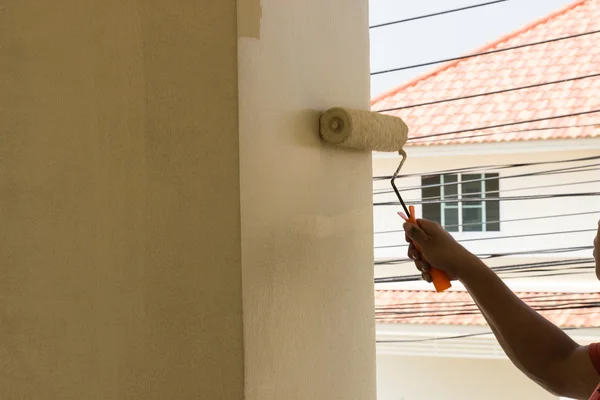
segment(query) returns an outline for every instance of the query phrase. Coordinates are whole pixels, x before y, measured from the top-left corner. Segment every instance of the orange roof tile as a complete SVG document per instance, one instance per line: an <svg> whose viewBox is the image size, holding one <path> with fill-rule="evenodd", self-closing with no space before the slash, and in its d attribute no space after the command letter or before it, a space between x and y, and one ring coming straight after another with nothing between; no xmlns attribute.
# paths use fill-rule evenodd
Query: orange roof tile
<svg viewBox="0 0 600 400"><path fill-rule="evenodd" d="M440 293L429 291L385 290L375 290L376 322L387 324L458 325L473 326L482 326L488 325L468 293L463 291L451 291ZM517 293L517 295L546 318L560 327L569 328L600 327L600 293ZM554 308L558 306L564 308L559 310L542 310L549 307ZM587 308L575 308L586 304Z"/></svg>
<svg viewBox="0 0 600 400"><path fill-rule="evenodd" d="M501 90L600 73L600 33L451 62L403 85L374 98L371 105L374 111ZM596 77L534 88L388 112L404 119L410 128L410 138L458 130L477 128L497 124L555 116L600 109L600 77ZM429 145L503 142L550 139L564 139L600 137L600 113L572 117L440 137L410 142L410 145ZM479 53L593 31L600 30L600 0L579 0L569 6L508 35L474 52ZM528 131L523 130L540 128L544 130ZM571 127L574 125L590 125L585 127Z"/></svg>

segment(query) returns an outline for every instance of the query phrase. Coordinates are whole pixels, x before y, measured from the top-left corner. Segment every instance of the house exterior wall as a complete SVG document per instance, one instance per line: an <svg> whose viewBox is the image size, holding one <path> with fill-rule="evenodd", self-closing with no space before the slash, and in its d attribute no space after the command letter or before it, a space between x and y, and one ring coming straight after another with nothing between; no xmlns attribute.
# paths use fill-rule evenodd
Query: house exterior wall
<svg viewBox="0 0 600 400"><path fill-rule="evenodd" d="M378 400L401 400L435 398L441 397L465 400L474 399L556 399L524 376L507 360L492 335L485 337L441 342L439 350L437 341L397 345L391 344L378 344L377 366ZM597 141L591 141L588 148L569 141L550 145L541 142L504 145L458 146L448 150L437 148L407 148L409 158L401 173L408 174L474 166L540 162L598 156ZM600 182L542 189L516 190L540 186L600 180L600 170L569 174L500 179L501 196L533 195L547 193L600 192ZM600 210L598 197L567 198L501 202L500 209L501 219L516 219L540 216ZM539 249L591 246L595 233L587 233L495 240L465 243L466 248L476 253L494 252L499 253ZM518 222L502 224L500 232L454 234L457 240L583 229L596 230L599 213L592 215ZM486 327L463 327L432 325L382 325L377 328L377 340L429 338L467 334L485 331ZM600 286L592 272L583 275L507 280L509 285L532 290L546 284L554 290L577 290L582 287L589 291L597 291ZM374 231L402 230L402 221L396 214L400 207L374 207ZM591 257L592 250L565 254L517 256L487 261L490 266L522 263L573 257ZM596 163L596 160L577 163L551 164L529 167L499 170L500 176L505 176ZM375 155L374 160L374 176L390 175L398 165L398 157ZM375 275L381 277L417 273L411 263L395 267L375 266ZM404 243L404 234L400 232L387 235L375 235L375 247ZM406 258L406 248L379 249L375 248L375 259ZM572 331L573 338L583 345L597 340L597 332ZM376 289L393 288L432 289L427 283L399 284L376 285ZM421 186L420 178L408 177L397 180L399 187ZM401 192L405 200L422 198L419 190ZM394 194L374 197L375 201L396 201ZM374 189L389 189L389 181L375 182ZM421 216L421 209L417 205L417 213ZM426 379L430 376L436 376L430 382Z"/></svg>
<svg viewBox="0 0 600 400"><path fill-rule="evenodd" d="M504 400L508 399L521 400L554 400L558 398L545 391L522 374L507 360L421 357L399 356L377 354L377 372L378 400L422 400L442 398L456 400Z"/></svg>
<svg viewBox="0 0 600 400"><path fill-rule="evenodd" d="M428 149L418 149L418 156L411 157L411 148L406 149L409 157L401 173L408 174L474 166L540 162L598 156L598 149L578 149L559 151L553 148L544 151L544 142L522 143L521 150L517 152L511 147L511 153L489 152L493 145L485 145L471 149L465 154L442 154L430 157L426 155ZM535 189L534 187L570 183L580 181L600 181L600 170L592 171L552 175L500 179L500 196L522 196L552 193L565 194L576 192L600 192L600 182L594 182L560 187ZM591 246L594 235L593 231L567 234L466 242L465 247L478 254L515 252L531 250ZM509 201L500 201L500 220L515 219L600 210L599 196ZM579 216L506 223L501 224L500 232L469 232L453 234L458 240L577 230L595 230L599 214ZM403 232L375 236L375 259L406 258L406 248L377 249L378 246L405 244ZM400 206L374 207L374 232L402 229L402 221L396 214ZM591 257L591 250L561 254L513 256L509 258L489 260L489 266L541 261L548 259L560 259L574 257ZM498 170L501 178L512 175L598 163L594 161L554 164ZM374 176L389 175L396 169L399 158L374 158ZM376 276L388 276L395 273L413 272L405 265L401 267L376 266ZM588 281L595 278L591 272L583 275L552 277L539 279L553 281ZM422 184L419 177L408 177L396 180L399 187L417 187ZM401 191L405 200L422 199L420 190ZM374 201L397 201L395 195L391 194L374 196ZM374 181L374 189L389 189L389 181ZM416 206L418 215L422 215L421 207ZM437 149L431 148L432 154Z"/></svg>

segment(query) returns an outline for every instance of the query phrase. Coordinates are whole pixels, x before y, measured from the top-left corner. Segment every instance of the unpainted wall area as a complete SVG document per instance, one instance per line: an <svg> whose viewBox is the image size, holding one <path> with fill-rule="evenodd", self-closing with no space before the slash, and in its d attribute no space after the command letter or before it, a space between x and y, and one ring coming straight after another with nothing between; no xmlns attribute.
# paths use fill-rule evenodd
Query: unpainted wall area
<svg viewBox="0 0 600 400"><path fill-rule="evenodd" d="M508 399L521 400L552 400L557 398L549 394L522 374L507 360L470 359L423 357L413 357L377 354L377 374L378 400L416 400L441 398L456 400L504 400Z"/></svg>
<svg viewBox="0 0 600 400"><path fill-rule="evenodd" d="M115 0L90 1L62 0L54 1L7 1L0 8L0 381L0 397L8 399L243 399L243 367L238 155L236 13L235 1L180 0L175 2Z"/></svg>

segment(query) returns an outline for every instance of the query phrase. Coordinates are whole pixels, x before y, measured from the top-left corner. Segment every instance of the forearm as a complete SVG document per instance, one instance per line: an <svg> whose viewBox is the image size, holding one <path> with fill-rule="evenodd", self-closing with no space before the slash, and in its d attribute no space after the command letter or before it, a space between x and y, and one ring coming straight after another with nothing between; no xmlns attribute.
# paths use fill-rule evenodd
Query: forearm
<svg viewBox="0 0 600 400"><path fill-rule="evenodd" d="M465 275L459 277L483 313L507 355L515 365L534 380L552 390L557 388L548 385L550 380L554 379L552 366L565 360L578 348L577 344L559 328L544 318L528 306L511 291L493 271L485 266L481 261L477 260L469 268L465 268Z"/></svg>

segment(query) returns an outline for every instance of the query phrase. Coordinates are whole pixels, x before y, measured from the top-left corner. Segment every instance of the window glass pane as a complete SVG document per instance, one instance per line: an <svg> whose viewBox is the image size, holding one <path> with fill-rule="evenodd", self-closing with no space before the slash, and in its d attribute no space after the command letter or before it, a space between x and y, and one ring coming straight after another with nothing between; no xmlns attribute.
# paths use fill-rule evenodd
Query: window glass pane
<svg viewBox="0 0 600 400"><path fill-rule="evenodd" d="M499 205L499 201L486 201L486 231L496 232L500 231L500 223L495 221L499 221L500 219Z"/></svg>
<svg viewBox="0 0 600 400"><path fill-rule="evenodd" d="M467 199L471 198L476 199L480 199L482 196L482 174L463 174L462 177L462 199ZM471 201L462 203L463 207L467 206L474 207L482 207L482 201L480 200L478 201Z"/></svg>
<svg viewBox="0 0 600 400"><path fill-rule="evenodd" d="M489 180L485 181L485 185L486 197L490 198L494 198L499 197L499 183L498 174L485 174L485 178Z"/></svg>
<svg viewBox="0 0 600 400"><path fill-rule="evenodd" d="M500 231L500 223L492 221L500 221L500 212L499 201L495 201L486 201L486 231ZM486 178L493 178L486 181L486 198L495 198L499 197L499 174L485 174Z"/></svg>
<svg viewBox="0 0 600 400"><path fill-rule="evenodd" d="M458 175L444 175L443 199L447 200L458 199Z"/></svg>
<svg viewBox="0 0 600 400"><path fill-rule="evenodd" d="M482 185L481 178L482 180L482 174L466 174L462 176L462 197L465 198L477 198L477 199L482 197L481 191ZM474 180L476 182L470 182Z"/></svg>
<svg viewBox="0 0 600 400"><path fill-rule="evenodd" d="M440 176L430 176L422 178L422 200L433 199L438 199L440 196ZM437 185L439 186L429 187L432 185Z"/></svg>
<svg viewBox="0 0 600 400"><path fill-rule="evenodd" d="M444 220L442 225L450 232L458 232L459 230L458 226L459 222L458 214L458 208L450 208L444 207Z"/></svg>
<svg viewBox="0 0 600 400"><path fill-rule="evenodd" d="M440 185L440 176L428 176L422 178L422 200L440 200L440 186L430 187L426 187L429 185ZM441 223L441 206L438 202L438 204L423 204L423 218L427 219Z"/></svg>
<svg viewBox="0 0 600 400"><path fill-rule="evenodd" d="M463 206L462 210L463 224L463 231L468 232L479 232L483 230L482 219L482 208L478 207L467 207Z"/></svg>
<svg viewBox="0 0 600 400"><path fill-rule="evenodd" d="M441 224L442 223L441 218L441 209L440 204L423 204L423 218L437 222Z"/></svg>

